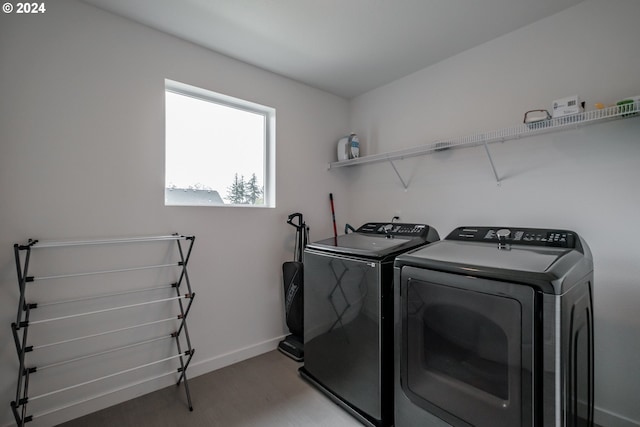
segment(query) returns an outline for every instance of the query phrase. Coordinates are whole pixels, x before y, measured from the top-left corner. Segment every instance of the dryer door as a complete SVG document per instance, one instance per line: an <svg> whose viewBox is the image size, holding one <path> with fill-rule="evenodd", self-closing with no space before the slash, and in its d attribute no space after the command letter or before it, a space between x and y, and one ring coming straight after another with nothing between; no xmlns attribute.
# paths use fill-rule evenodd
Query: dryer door
<svg viewBox="0 0 640 427"><path fill-rule="evenodd" d="M455 426L498 427L532 426L534 421L533 389L534 317L535 291L527 286L404 266L401 275L401 319L402 323L400 359L400 370L402 390L413 403Z"/></svg>

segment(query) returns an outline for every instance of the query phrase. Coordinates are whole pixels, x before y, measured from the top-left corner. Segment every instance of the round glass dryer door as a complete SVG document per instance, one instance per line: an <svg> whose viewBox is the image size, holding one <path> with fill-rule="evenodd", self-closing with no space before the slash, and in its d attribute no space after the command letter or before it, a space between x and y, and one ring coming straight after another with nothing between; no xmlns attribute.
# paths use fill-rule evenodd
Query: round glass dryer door
<svg viewBox="0 0 640 427"><path fill-rule="evenodd" d="M404 267L401 287L402 347L400 365L402 390L412 402L455 426L500 427L531 426L533 398L534 291L532 287L408 267Z"/></svg>

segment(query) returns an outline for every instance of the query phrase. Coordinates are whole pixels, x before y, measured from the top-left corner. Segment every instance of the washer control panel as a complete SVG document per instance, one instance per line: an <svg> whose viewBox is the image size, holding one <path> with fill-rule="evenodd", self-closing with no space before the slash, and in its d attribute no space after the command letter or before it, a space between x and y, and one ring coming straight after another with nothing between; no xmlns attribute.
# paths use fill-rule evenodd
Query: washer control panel
<svg viewBox="0 0 640 427"><path fill-rule="evenodd" d="M479 242L504 243L522 245L557 247L568 248L572 249L576 248L577 235L573 231L552 229L497 227L458 227L446 237L446 240L471 241Z"/></svg>
<svg viewBox="0 0 640 427"><path fill-rule="evenodd" d="M426 236L429 228L430 227L424 224L396 223L383 223L371 222L363 225L355 231L364 234L411 237L419 237Z"/></svg>

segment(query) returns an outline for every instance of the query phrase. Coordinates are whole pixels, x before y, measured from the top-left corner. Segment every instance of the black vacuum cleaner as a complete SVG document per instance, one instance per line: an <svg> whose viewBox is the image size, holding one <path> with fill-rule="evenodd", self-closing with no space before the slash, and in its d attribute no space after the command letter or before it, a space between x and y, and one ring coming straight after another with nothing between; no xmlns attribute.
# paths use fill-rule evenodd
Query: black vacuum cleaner
<svg viewBox="0 0 640 427"><path fill-rule="evenodd" d="M303 331L304 327L303 294L303 252L308 240L308 228L304 222L302 213L293 213L287 218L287 223L296 228L296 238L294 252L294 261L283 263L284 294L286 323L290 333L286 338L279 343L278 350L287 356L295 360L300 362L304 360L304 350Z"/></svg>

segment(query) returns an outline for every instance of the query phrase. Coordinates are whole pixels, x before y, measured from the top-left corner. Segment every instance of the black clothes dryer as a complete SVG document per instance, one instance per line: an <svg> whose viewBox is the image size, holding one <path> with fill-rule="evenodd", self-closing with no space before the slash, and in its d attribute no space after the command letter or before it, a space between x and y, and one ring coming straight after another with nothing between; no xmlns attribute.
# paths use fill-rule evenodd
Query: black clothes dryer
<svg viewBox="0 0 640 427"><path fill-rule="evenodd" d="M395 256L439 239L438 233L426 224L372 223L364 225L354 232L308 244L304 256L304 340L305 356L304 365L299 371L301 376L317 387L364 424L372 426L391 426L393 421L393 263Z"/></svg>
<svg viewBox="0 0 640 427"><path fill-rule="evenodd" d="M593 265L591 253L585 241L574 232L565 230L495 227L459 227L443 240L395 258L395 286L394 290L396 335L395 356L395 427L435 426L496 427L542 426L546 427L593 426Z"/></svg>

